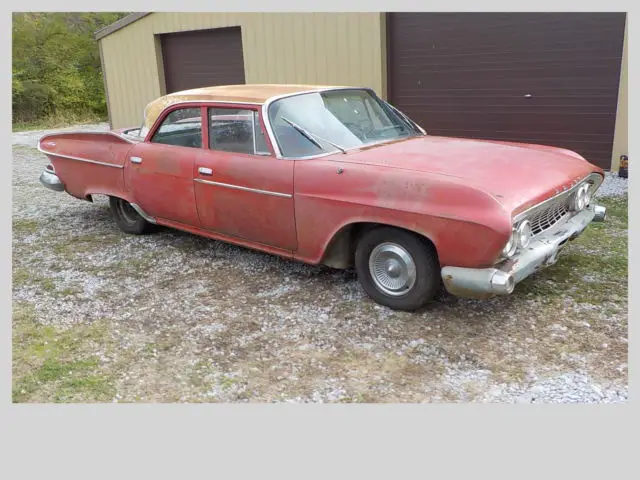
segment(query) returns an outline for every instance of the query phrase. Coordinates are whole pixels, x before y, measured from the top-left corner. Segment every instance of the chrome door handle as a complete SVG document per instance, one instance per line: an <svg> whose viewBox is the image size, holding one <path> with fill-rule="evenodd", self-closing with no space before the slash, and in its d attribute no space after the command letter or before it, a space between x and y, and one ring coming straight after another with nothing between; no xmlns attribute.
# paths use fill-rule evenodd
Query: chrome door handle
<svg viewBox="0 0 640 480"><path fill-rule="evenodd" d="M130 159L131 163L138 164L142 163L142 158L138 157L133 157L133 155Z"/></svg>
<svg viewBox="0 0 640 480"><path fill-rule="evenodd" d="M213 173L212 169L204 167L199 167L198 170L199 173L203 175L207 175L209 176L213 174Z"/></svg>

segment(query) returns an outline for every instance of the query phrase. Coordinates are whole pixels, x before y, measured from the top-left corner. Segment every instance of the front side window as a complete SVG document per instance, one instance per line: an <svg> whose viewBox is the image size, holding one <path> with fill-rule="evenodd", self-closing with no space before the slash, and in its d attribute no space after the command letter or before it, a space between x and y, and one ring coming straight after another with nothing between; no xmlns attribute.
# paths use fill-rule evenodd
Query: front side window
<svg viewBox="0 0 640 480"><path fill-rule="evenodd" d="M202 148L202 126L201 111L199 107L194 108L189 108L177 109L169 113L152 137L151 142L170 145L197 148Z"/></svg>
<svg viewBox="0 0 640 480"><path fill-rule="evenodd" d="M291 158L310 156L365 146L379 143L422 135L421 131L366 89L341 89L295 95L277 100L269 106L268 114L270 123L283 156Z"/></svg>
<svg viewBox="0 0 640 480"><path fill-rule="evenodd" d="M209 148L214 150L237 153L264 155L270 155L264 134L259 121L259 117L256 111L245 109L215 108L208 108L209 126Z"/></svg>

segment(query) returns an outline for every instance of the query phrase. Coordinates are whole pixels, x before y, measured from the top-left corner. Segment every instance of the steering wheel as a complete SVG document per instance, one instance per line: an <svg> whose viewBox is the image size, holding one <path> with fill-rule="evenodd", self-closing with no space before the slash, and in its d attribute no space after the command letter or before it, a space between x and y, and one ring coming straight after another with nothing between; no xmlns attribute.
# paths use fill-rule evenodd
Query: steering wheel
<svg viewBox="0 0 640 480"><path fill-rule="evenodd" d="M359 137L362 137L363 140L369 138L374 130L374 126L372 121L368 120L364 120L357 123L350 122L346 122L343 124Z"/></svg>
<svg viewBox="0 0 640 480"><path fill-rule="evenodd" d="M382 127L376 130L380 133L385 132L389 130L396 129L403 129L404 127L400 125L391 125L383 127Z"/></svg>

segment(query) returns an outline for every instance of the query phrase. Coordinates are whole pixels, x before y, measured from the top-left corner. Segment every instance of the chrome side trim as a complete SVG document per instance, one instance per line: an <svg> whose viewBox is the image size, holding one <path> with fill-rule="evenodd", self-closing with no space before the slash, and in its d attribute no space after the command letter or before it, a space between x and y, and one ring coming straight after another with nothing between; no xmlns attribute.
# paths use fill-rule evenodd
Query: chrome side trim
<svg viewBox="0 0 640 480"><path fill-rule="evenodd" d="M104 166L122 169L125 166L121 165L110 164L103 162L67 155L43 150L40 146L40 144L38 144L37 150L46 155L50 155L68 159Z"/></svg>
<svg viewBox="0 0 640 480"><path fill-rule="evenodd" d="M213 185L250 192L280 197L285 198L292 198L291 194L269 191L240 186L238 185L228 184L219 182L204 180L198 178L194 178L194 181L200 183Z"/></svg>
<svg viewBox="0 0 640 480"><path fill-rule="evenodd" d="M549 203L565 195L569 195L582 183L586 180L593 179L594 181L594 186L592 193L596 191L604 180L600 174L596 173L591 173L577 182L570 188L559 193L535 205L520 213L513 218L513 224L537 210L545 207Z"/></svg>
<svg viewBox="0 0 640 480"><path fill-rule="evenodd" d="M158 223L157 222L155 218L150 216L138 205L134 203L130 203L130 204L134 210L148 222L154 224Z"/></svg>

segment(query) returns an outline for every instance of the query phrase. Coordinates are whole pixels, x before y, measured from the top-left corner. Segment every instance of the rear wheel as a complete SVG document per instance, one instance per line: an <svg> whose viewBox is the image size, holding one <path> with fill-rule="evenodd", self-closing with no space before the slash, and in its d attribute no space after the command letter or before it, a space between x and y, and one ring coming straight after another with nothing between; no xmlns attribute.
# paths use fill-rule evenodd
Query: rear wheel
<svg viewBox="0 0 640 480"><path fill-rule="evenodd" d="M418 236L409 232L390 227L381 227L366 232L358 242L355 255L355 265L359 280L365 290L376 302L394 309L410 311L421 308L435 297L441 286L439 262L434 248Z"/></svg>
<svg viewBox="0 0 640 480"><path fill-rule="evenodd" d="M110 207L116 223L117 225L123 232L131 234L141 234L145 233L149 230L150 224L132 207L130 203L125 200L115 197L110 197Z"/></svg>

